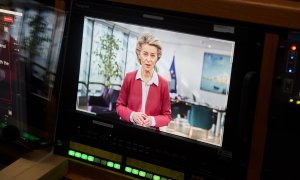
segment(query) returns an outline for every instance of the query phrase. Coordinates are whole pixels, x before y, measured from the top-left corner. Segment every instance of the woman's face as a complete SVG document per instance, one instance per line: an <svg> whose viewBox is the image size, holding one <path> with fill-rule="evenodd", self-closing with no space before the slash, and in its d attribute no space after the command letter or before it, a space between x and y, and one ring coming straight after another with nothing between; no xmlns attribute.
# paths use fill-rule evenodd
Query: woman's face
<svg viewBox="0 0 300 180"><path fill-rule="evenodd" d="M142 68L144 71L153 72L155 66L158 59L158 52L157 47L146 44L143 44L139 55L139 58L141 61Z"/></svg>

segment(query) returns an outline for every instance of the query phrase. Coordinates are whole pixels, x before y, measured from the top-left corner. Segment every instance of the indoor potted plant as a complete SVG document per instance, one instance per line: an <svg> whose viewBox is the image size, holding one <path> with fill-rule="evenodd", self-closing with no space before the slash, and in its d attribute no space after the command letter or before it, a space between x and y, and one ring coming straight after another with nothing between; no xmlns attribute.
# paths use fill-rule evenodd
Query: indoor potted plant
<svg viewBox="0 0 300 180"><path fill-rule="evenodd" d="M116 39L113 34L107 34L99 37L99 42L98 40L99 45L94 52L97 58L97 63L99 71L98 72L104 79L104 87L109 88L113 85L112 80L118 78L122 79L122 72L121 67L116 59L117 53L119 49L119 46L120 40Z"/></svg>

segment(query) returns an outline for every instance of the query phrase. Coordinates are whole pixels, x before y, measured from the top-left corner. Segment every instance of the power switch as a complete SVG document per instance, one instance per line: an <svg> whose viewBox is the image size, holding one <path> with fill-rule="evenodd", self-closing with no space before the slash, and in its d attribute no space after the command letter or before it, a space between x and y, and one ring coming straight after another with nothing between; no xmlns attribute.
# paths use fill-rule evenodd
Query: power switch
<svg viewBox="0 0 300 180"><path fill-rule="evenodd" d="M287 79L287 78L283 80L283 92L288 93L292 93L293 92L294 80L292 79Z"/></svg>

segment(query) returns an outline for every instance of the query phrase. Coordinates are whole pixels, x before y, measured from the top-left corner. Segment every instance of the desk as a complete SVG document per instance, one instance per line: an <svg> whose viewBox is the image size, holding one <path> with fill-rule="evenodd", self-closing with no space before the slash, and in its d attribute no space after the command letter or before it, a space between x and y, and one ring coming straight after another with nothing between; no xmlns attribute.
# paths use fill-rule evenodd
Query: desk
<svg viewBox="0 0 300 180"><path fill-rule="evenodd" d="M177 100L171 99L172 113L172 118L175 119L176 119L177 115L179 114L181 118L185 118L189 120L190 119L189 114L190 114L189 111L190 111L192 106L201 106L213 110L213 112L217 114L215 125L214 134L214 136L218 137L221 135L220 131L222 127L223 123L221 122L223 121L225 117L226 111L224 108L210 106L209 104L202 103L194 101L190 100L192 99ZM172 111L176 110L175 111L175 112Z"/></svg>
<svg viewBox="0 0 300 180"><path fill-rule="evenodd" d="M171 99L172 117L173 120L170 122L169 126L159 129L162 131L179 136L188 138L216 145L221 146L223 139L223 129L222 127L226 112L225 108L213 107L208 104L203 103L195 101L189 98L183 99ZM209 115L203 112L203 117L200 112L196 112L197 116L193 118L201 119L201 116L206 119L211 119L213 125L210 129L205 129L199 126L199 122L194 124L196 122L191 122L191 114L195 115L195 112L191 113L193 106L202 107L208 110L210 110L217 115ZM179 126L175 123L180 123L175 121L179 119L186 121L181 130L174 127ZM190 129L188 133L185 130L189 128ZM215 119L212 117L207 116L215 116ZM197 107L193 110L197 111Z"/></svg>
<svg viewBox="0 0 300 180"><path fill-rule="evenodd" d="M220 131L222 123L221 123L223 119L224 121L226 111L224 110L213 109L216 111L217 111L217 119L216 123L215 136L218 136L216 137L220 136Z"/></svg>
<svg viewBox="0 0 300 180"><path fill-rule="evenodd" d="M176 126L177 126L175 121L171 121L169 125L170 126L165 126L160 128L160 131L175 135L186 138L192 139L194 140L203 142L219 146L221 146L223 137L223 132L221 129L219 136L214 136L214 134L209 134L209 130L203 129L198 127L194 127L186 124L187 125L184 125L180 128L176 128Z"/></svg>
<svg viewBox="0 0 300 180"><path fill-rule="evenodd" d="M13 163L8 166L0 171L0 175L1 179L12 179L16 180L33 179L59 179L67 173L68 169L68 162L66 158L61 156L55 155L44 150L36 150L31 152L20 158Z"/></svg>
<svg viewBox="0 0 300 180"><path fill-rule="evenodd" d="M43 150L36 150L20 158L10 165L0 171L0 179L12 179L16 180L37 179L49 180L60 179L74 179L78 180L99 179L121 180L138 179L131 177L127 176L123 174L101 168L97 168L74 161L62 156L53 154Z"/></svg>
<svg viewBox="0 0 300 180"><path fill-rule="evenodd" d="M136 178L112 171L103 168L90 166L91 165L85 165L75 161L71 160L69 160L69 170L67 174L64 177L68 179L81 180L101 179L107 180L105 179L114 180L138 180L138 178Z"/></svg>

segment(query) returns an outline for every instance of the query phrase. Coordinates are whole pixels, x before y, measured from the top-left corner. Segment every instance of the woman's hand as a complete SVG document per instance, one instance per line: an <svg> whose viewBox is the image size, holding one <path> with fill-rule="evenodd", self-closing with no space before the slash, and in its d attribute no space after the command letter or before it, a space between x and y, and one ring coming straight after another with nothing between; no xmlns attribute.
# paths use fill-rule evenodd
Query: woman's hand
<svg viewBox="0 0 300 180"><path fill-rule="evenodd" d="M143 126L144 126L143 123L144 125L144 121L147 117L148 116L144 113L140 112L134 112L133 117L134 122L138 125Z"/></svg>
<svg viewBox="0 0 300 180"><path fill-rule="evenodd" d="M152 123L152 121L151 116L147 116L144 120L143 122L143 126L146 127L150 127Z"/></svg>

